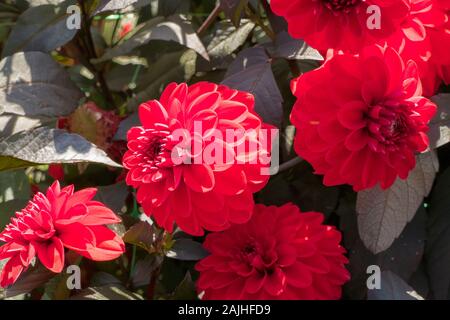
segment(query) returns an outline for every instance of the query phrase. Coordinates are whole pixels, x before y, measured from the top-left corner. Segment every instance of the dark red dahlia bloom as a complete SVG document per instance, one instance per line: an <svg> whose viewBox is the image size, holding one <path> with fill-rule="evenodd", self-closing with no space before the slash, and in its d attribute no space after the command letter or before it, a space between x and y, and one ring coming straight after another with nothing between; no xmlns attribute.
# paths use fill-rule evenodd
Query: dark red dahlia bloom
<svg viewBox="0 0 450 320"><path fill-rule="evenodd" d="M386 38L397 30L402 19L407 15L408 5L402 0L271 0L270 4L273 11L286 19L291 37L304 39L310 45L319 50L326 50L330 48L352 52L357 52L366 45L372 44ZM373 13L368 12L369 6L377 6L379 10L379 25L374 25L372 19Z"/></svg>
<svg viewBox="0 0 450 320"><path fill-rule="evenodd" d="M47 191L45 195L38 192L23 210L18 212L0 235L0 241L6 242L0 249L0 259L9 259L3 268L0 278L0 286L5 287L14 283L22 272L26 269L36 256L46 268L57 273L61 272L64 266L65 255L64 248L70 249L87 258L97 261L103 261L115 259L123 253L125 249L122 239L104 225L117 223L121 220L109 209L99 202L92 200L96 192L96 188L88 188L74 193L74 187L71 185L61 189L57 180Z"/></svg>
<svg viewBox="0 0 450 320"><path fill-rule="evenodd" d="M450 55L448 49L450 46L450 0L434 0L434 6L439 8L443 13L445 17L445 22L441 25L436 26L427 30L430 37L432 51L431 64L437 71L438 76L444 81L447 85L450 84Z"/></svg>
<svg viewBox="0 0 450 320"><path fill-rule="evenodd" d="M128 133L128 150L124 156L123 163L129 171L126 178L127 183L137 189L137 199L146 213L153 216L158 224L171 232L175 223L184 231L193 235L203 235L203 229L215 231L226 229L233 223L244 223L249 219L253 208L252 193L258 191L266 184L268 176L262 173L262 168L268 168L270 144L264 132L267 127L253 110L254 99L251 94L231 89L226 86L205 82L190 85L173 83L167 86L159 100L153 100L140 105L139 114L142 126L130 129ZM236 133L236 139L228 137Z"/></svg>
<svg viewBox="0 0 450 320"><path fill-rule="evenodd" d="M403 59L405 63L412 59L418 66L423 88L423 92L425 96L432 96L437 89L440 83L437 70L432 62L434 54L438 55L442 49L433 50L432 46L431 35L435 29L442 27L447 19L446 15L437 3L433 0L406 0L409 6L409 13L403 20L398 30L385 41L378 43L382 45L386 43L397 51Z"/></svg>
<svg viewBox="0 0 450 320"><path fill-rule="evenodd" d="M299 77L292 82L292 90L297 99L291 114L291 120L297 129L295 149L298 154L313 165L316 173L324 175L324 185L351 184L356 191L372 187L379 183L383 189L390 187L397 177L404 179L415 166L415 153L426 150L429 143L426 133L428 129L427 124L436 112L436 106L427 99L421 96L421 85L416 65L412 60L405 66L397 52L391 48L384 49L378 46L366 47L360 56L345 54L335 55L320 68Z"/></svg>
<svg viewBox="0 0 450 320"><path fill-rule="evenodd" d="M315 212L300 213L299 209L292 204L286 204L280 207L257 205L250 221L242 225L236 225L223 232L208 234L203 245L211 254L197 263L195 267L200 273L197 285L199 292L204 291L203 299L339 299L341 295L341 286L351 277L344 266L348 261L344 255L345 249L340 246L341 234L334 227L323 225L323 214Z"/></svg>

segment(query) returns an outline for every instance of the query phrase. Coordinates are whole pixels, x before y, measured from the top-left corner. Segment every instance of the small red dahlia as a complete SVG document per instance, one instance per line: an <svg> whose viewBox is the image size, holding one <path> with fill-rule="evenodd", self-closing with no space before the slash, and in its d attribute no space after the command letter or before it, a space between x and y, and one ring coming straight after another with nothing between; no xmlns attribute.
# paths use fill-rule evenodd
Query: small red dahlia
<svg viewBox="0 0 450 320"><path fill-rule="evenodd" d="M341 235L333 226L322 225L324 219L322 213L312 212L301 213L299 209L292 204L286 204L280 207L256 205L252 219L245 224L233 226L225 231L208 234L203 245L211 254L197 263L195 267L200 273L197 285L199 292L204 291L203 299L242 299L246 300L281 299L329 300L341 298L341 286L351 277L344 266L348 261L344 255L345 249L340 245Z"/></svg>
<svg viewBox="0 0 450 320"><path fill-rule="evenodd" d="M319 50L326 50L330 48L352 52L357 52L366 45L372 44L386 38L398 29L401 21L408 14L408 5L402 0L270 0L271 9L277 14L284 17L288 24L288 30L292 37L303 39L310 45Z"/></svg>
<svg viewBox="0 0 450 320"><path fill-rule="evenodd" d="M270 141L265 134L267 127L254 111L254 98L250 93L237 91L224 86L206 82L190 85L173 83L167 86L159 100L153 100L142 104L139 108L139 116L143 126L131 128L128 133L128 149L123 158L124 167L129 170L126 179L127 184L137 188L137 200L142 206L146 214L152 215L158 224L171 232L175 223L184 231L193 235L203 235L203 229L214 231L224 230L234 223L244 223L249 219L253 208L252 193L262 188L268 180L268 175L262 173L262 169L269 167L270 155Z"/></svg>
<svg viewBox="0 0 450 320"><path fill-rule="evenodd" d="M374 45L365 49L359 56L340 54L334 56L318 69L307 73L292 81L292 90L297 99L291 114L291 120L297 129L294 148L298 154L312 164L317 174L324 174L324 185L351 184L356 191L373 187L379 183L383 189L390 187L398 176L404 180L415 166L415 153L425 151L429 144L427 134L429 121L435 114L437 107L422 95L421 85L416 64L412 61L405 65L396 51L389 47L385 49Z"/></svg>
<svg viewBox="0 0 450 320"><path fill-rule="evenodd" d="M59 184L57 180L44 194L38 192L23 210L18 212L0 235L0 241L6 242L0 249L0 259L9 259L3 268L0 278L0 286L5 287L14 283L36 256L46 268L57 274L63 270L65 258L64 248L70 249L87 258L97 261L103 261L112 260L120 256L125 250L125 246L121 238L104 225L117 223L121 220L109 209L99 202L92 200L96 192L96 188L88 188L74 193L74 187L71 185L61 189Z"/></svg>

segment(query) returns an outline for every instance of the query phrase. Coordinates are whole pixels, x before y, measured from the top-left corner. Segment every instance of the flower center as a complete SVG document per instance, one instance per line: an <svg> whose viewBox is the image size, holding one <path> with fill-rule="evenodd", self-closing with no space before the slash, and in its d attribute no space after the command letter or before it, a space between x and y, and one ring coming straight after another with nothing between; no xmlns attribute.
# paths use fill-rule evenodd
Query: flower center
<svg viewBox="0 0 450 320"><path fill-rule="evenodd" d="M143 157L144 162L151 168L155 168L163 166L170 166L173 164L170 160L172 145L170 138L170 132L165 128L160 129L145 129L144 133L138 140L140 145L139 149Z"/></svg>
<svg viewBox="0 0 450 320"><path fill-rule="evenodd" d="M276 258L270 252L266 252L259 244L254 241L250 241L241 249L240 254L242 261L259 272L266 272L270 273L273 269L276 262Z"/></svg>
<svg viewBox="0 0 450 320"><path fill-rule="evenodd" d="M147 148L146 153L147 157L153 161L156 159L161 152L162 150L162 143L163 137L159 136L154 136L149 139L149 144Z"/></svg>
<svg viewBox="0 0 450 320"><path fill-rule="evenodd" d="M362 0L322 0L325 6L329 9L333 11L347 11L361 3Z"/></svg>
<svg viewBox="0 0 450 320"><path fill-rule="evenodd" d="M368 127L369 135L372 139L369 140L369 145L375 152L396 151L403 142L414 130L414 125L408 116L410 108L407 104L400 104L396 102L385 102L382 104L377 104L371 107L368 114Z"/></svg>

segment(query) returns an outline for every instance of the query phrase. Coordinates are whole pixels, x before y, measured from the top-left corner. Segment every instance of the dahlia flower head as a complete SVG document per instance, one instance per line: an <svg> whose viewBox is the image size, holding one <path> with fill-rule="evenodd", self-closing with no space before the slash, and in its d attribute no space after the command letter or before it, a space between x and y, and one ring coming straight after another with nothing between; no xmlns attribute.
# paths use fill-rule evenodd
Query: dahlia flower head
<svg viewBox="0 0 450 320"><path fill-rule="evenodd" d="M450 56L448 50L450 47L450 0L435 0L435 7L438 7L445 15L445 23L441 25L438 25L428 30L428 34L430 35L432 51L433 54L431 59L432 65L437 69L437 73L440 78L448 85L450 84Z"/></svg>
<svg viewBox="0 0 450 320"><path fill-rule="evenodd" d="M401 21L408 13L408 4L402 0L271 0L270 4L273 12L287 20L288 30L292 37L305 40L311 46L319 50L334 49L357 53L364 47L386 38L399 29ZM379 12L373 10L379 7Z"/></svg>
<svg viewBox="0 0 450 320"><path fill-rule="evenodd" d="M324 217L321 213L313 212L302 213L295 205L289 203L280 207L255 204L254 213L250 221L241 225L235 225L224 231L207 235L203 245L211 254L198 262L195 267L200 273L197 283L198 292L204 292L202 299L217 300L221 299L266 300L278 299L287 300L329 300L341 298L341 286L350 279L350 275L344 265L349 262L344 255L346 250L340 245L341 233L333 227L323 224Z"/></svg>
<svg viewBox="0 0 450 320"><path fill-rule="evenodd" d="M192 235L202 235L205 230L216 231L223 230L235 223L244 223L250 218L254 204L252 194L260 189L267 183L268 175L263 172L269 167L271 142L269 134L265 134L270 127L262 122L254 110L254 98L250 93L234 90L222 85L206 82L200 82L193 85L171 83L164 90L159 100L148 101L139 106L139 116L142 126L131 128L128 133L128 149L123 158L123 166L129 170L126 177L127 184L137 189L137 200L142 206L145 213L152 216L160 226L171 232L175 223L184 231ZM230 138L230 134L236 134L236 138Z"/></svg>
<svg viewBox="0 0 450 320"><path fill-rule="evenodd" d="M437 48L433 48L433 34L439 37L441 33L439 32L444 26L448 18L444 11L436 0L403 0L408 6L408 13L402 21L399 28L390 36L385 40L378 42L381 46L387 45L393 47L400 55L403 59L405 63L410 60L415 61L418 67L423 89L424 96L432 96L438 88L441 81L438 70L433 61L439 61L443 62L440 52L448 49ZM441 47L446 45L442 43L436 44ZM445 55L448 56L447 50Z"/></svg>
<svg viewBox="0 0 450 320"><path fill-rule="evenodd" d="M330 58L324 65L293 80L291 84L292 93L297 97L291 115L291 121L297 129L294 145L296 152L313 166L317 174L324 175L323 183L328 186L350 183L355 191L371 188L378 184L384 189L389 188L397 178L406 179L409 173L415 166L415 154L426 150L429 144L427 133L428 129L427 125L438 108L429 100L421 96L422 90L417 67L412 60L405 65L398 53L390 47L385 48L375 45L364 49L361 55L337 54Z"/></svg>
<svg viewBox="0 0 450 320"><path fill-rule="evenodd" d="M45 194L38 192L22 211L17 212L10 222L0 234L0 241L6 242L0 249L0 260L9 259L4 266L0 278L0 286L5 287L13 284L32 262L36 256L47 269L58 274L63 270L65 261L65 248L72 250L84 257L96 261L105 261L112 260L120 256L125 250L125 246L121 238L104 225L119 223L120 219L102 203L92 200L96 193L96 188L88 188L75 192L72 184L61 189L59 182L55 181Z"/></svg>

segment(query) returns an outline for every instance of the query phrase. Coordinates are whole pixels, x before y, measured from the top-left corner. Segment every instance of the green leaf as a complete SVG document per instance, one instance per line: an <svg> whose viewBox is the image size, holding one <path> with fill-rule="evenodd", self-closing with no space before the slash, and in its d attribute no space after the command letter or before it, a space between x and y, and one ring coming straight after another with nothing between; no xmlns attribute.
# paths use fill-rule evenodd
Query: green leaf
<svg viewBox="0 0 450 320"><path fill-rule="evenodd" d="M190 272L188 271L183 279L172 294L170 298L173 300L197 300L197 296L195 283L193 281Z"/></svg>
<svg viewBox="0 0 450 320"><path fill-rule="evenodd" d="M383 271L381 274L381 280L380 289L372 289L368 291L368 300L424 300L419 294L399 277L395 274L390 271Z"/></svg>
<svg viewBox="0 0 450 320"><path fill-rule="evenodd" d="M373 265L379 266L381 270L390 270L402 278L409 281L417 271L422 261L426 239L427 237L426 233L427 213L422 205L415 215L412 221L408 223L398 238L394 240L393 244L385 251L375 254L368 250L358 235L357 228L357 219L355 210L349 207L345 210L339 207L340 223L340 228L342 231L345 245L348 250L349 260L347 267L351 274L351 279L345 286L344 293L352 299L364 299L367 293L367 281L368 275L367 270L368 266Z"/></svg>
<svg viewBox="0 0 450 320"><path fill-rule="evenodd" d="M67 287L67 280L70 275L64 272L57 275L48 281L45 285L44 289L44 293L41 300L64 300L70 297L71 290Z"/></svg>
<svg viewBox="0 0 450 320"><path fill-rule="evenodd" d="M139 221L139 222L130 227L125 233L122 239L127 243L133 244L138 246L146 250L150 253L154 252L153 244L154 240L154 231L152 226L148 222L144 221Z"/></svg>
<svg viewBox="0 0 450 320"><path fill-rule="evenodd" d="M76 29L69 29L67 26L67 18L71 15L66 12L68 6L77 3L74 1L67 1L59 5L45 5L30 7L20 15L7 40L3 49L2 56L5 57L20 51L36 51L49 52L67 43L74 37L78 30Z"/></svg>
<svg viewBox="0 0 450 320"><path fill-rule="evenodd" d="M137 261L135 266L131 275L131 279L133 287L136 288L148 285L150 281L153 271L160 267L163 261L163 257L159 255L153 255L147 255L142 259Z"/></svg>
<svg viewBox="0 0 450 320"><path fill-rule="evenodd" d="M21 52L0 60L0 122L2 126L0 130L2 136L31 128L45 121L70 114L78 105L79 99L83 96L80 90L72 83L67 72L62 68L47 54L39 52Z"/></svg>
<svg viewBox="0 0 450 320"><path fill-rule="evenodd" d="M135 111L142 102L159 98L160 94L167 84L171 82L184 82L189 80L195 73L196 54L191 49L183 52L174 52L166 54L149 66L146 76L142 81L148 83L147 87L143 90L139 92L127 102L128 110Z"/></svg>
<svg viewBox="0 0 450 320"><path fill-rule="evenodd" d="M207 46L207 51L213 65L219 65L222 60L229 58L231 54L244 44L255 26L255 25L252 21L248 20L243 21L239 27L237 28L225 20L218 23L218 25Z"/></svg>
<svg viewBox="0 0 450 320"><path fill-rule="evenodd" d="M15 171L4 172L0 172L0 203L16 199L30 199L30 186L29 181L27 176L23 170L13 170Z"/></svg>
<svg viewBox="0 0 450 320"><path fill-rule="evenodd" d="M180 260L189 261L195 261L199 260L208 256L208 252L204 249L201 243L185 238L175 239L175 242L171 248L166 254L167 257Z"/></svg>
<svg viewBox="0 0 450 320"><path fill-rule="evenodd" d="M103 203L115 213L120 213L125 204L126 199L129 193L126 185L124 181L112 185L104 186L97 187L98 191L94 199Z"/></svg>
<svg viewBox="0 0 450 320"><path fill-rule="evenodd" d="M324 60L321 54L315 49L309 46L302 40L292 38L286 31L283 31L276 35L275 42L269 44L266 47L271 54L272 57L289 59L290 60L305 60L322 61Z"/></svg>
<svg viewBox="0 0 450 320"><path fill-rule="evenodd" d="M125 40L116 46L106 51L103 56L94 62L103 62L119 56L127 55L135 49L150 42L152 40L159 40L175 42L180 44L195 51L208 61L209 58L207 52L198 36L193 29L191 24L183 15L176 15L166 18L161 17L157 17L136 27L135 33Z"/></svg>
<svg viewBox="0 0 450 320"><path fill-rule="evenodd" d="M181 13L185 13L189 12L191 5L190 0L151 0L151 4L152 10L154 16L164 16L166 17L174 14Z"/></svg>
<svg viewBox="0 0 450 320"><path fill-rule="evenodd" d="M410 173L406 180L398 179L388 190L383 190L378 186L371 189L362 191L358 193L356 208L358 215L358 228L360 236L367 248L376 253L386 250L400 234L406 225L414 216L424 198L430 191L437 171L439 167L438 159L435 153L433 151L421 154L416 157L416 166Z"/></svg>
<svg viewBox="0 0 450 320"><path fill-rule="evenodd" d="M43 127L20 133L18 133L10 137L0 140L0 170L13 169L38 164L65 163L94 162L116 167L122 167L107 156L105 152L78 135L69 133L63 130Z"/></svg>
<svg viewBox="0 0 450 320"><path fill-rule="evenodd" d="M143 300L142 296L127 290L121 286L117 285L109 285L107 286L95 287L91 287L81 290L79 294L75 295L70 298L72 300Z"/></svg>
<svg viewBox="0 0 450 320"><path fill-rule="evenodd" d="M101 272L96 272L92 277L90 282L90 286L95 287L100 287L104 286L113 285L119 286L121 285L121 281L117 278L111 274L106 272L100 271Z"/></svg>
<svg viewBox="0 0 450 320"><path fill-rule="evenodd" d="M133 127L137 126L141 126L140 120L137 112L135 112L120 122L119 127L115 135L113 140L122 140L126 141L127 139L127 132Z"/></svg>
<svg viewBox="0 0 450 320"><path fill-rule="evenodd" d="M109 11L121 10L126 8L136 3L139 0L101 0L98 2L100 2L95 11L93 14L94 15L104 12Z"/></svg>
<svg viewBox="0 0 450 320"><path fill-rule="evenodd" d="M282 107L283 99L274 77L271 67L271 61L262 47L254 47L243 50L239 53L235 60L230 66L222 83L232 88L252 93L255 98L255 111L262 117L265 122L279 126L283 115L283 109Z"/></svg>
<svg viewBox="0 0 450 320"><path fill-rule="evenodd" d="M235 26L239 26L243 13L245 7L249 1L250 0L219 0L220 5L222 9Z"/></svg>
<svg viewBox="0 0 450 320"><path fill-rule="evenodd" d="M0 203L0 228L4 228L7 224L11 222L10 220L14 215L15 217L15 213L21 211L27 204L29 200L30 199L15 199Z"/></svg>
<svg viewBox="0 0 450 320"><path fill-rule="evenodd" d="M30 292L34 289L39 287L44 284L56 275L56 274L52 272L40 264L38 264L35 266L30 268L26 271L20 275L19 279L11 286L6 289L5 292L5 297L11 297Z"/></svg>

